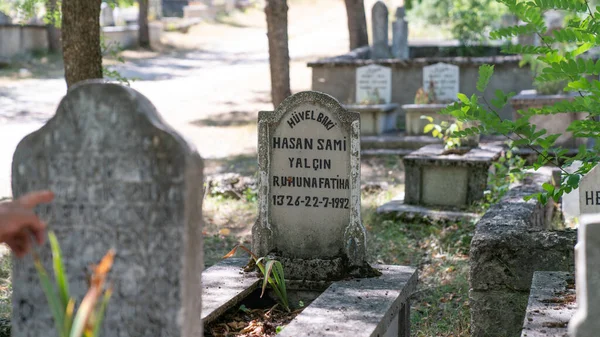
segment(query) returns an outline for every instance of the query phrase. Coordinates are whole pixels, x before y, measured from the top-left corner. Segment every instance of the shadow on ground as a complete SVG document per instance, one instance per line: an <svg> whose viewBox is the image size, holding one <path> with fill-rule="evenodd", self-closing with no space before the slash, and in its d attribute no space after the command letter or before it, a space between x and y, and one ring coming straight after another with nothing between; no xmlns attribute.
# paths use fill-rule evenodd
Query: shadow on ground
<svg viewBox="0 0 600 337"><path fill-rule="evenodd" d="M245 126L257 123L257 116L256 112L242 111L231 111L231 112L215 115L210 116L209 118L197 120L190 123L196 126L225 127L240 126ZM226 102L223 104L231 104L235 104L232 102Z"/></svg>
<svg viewBox="0 0 600 337"><path fill-rule="evenodd" d="M242 155L230 156L225 158L205 159L204 162L205 166L204 173L206 176L224 173L237 173L243 176L252 176L256 174L258 168L257 161L257 154L244 154Z"/></svg>

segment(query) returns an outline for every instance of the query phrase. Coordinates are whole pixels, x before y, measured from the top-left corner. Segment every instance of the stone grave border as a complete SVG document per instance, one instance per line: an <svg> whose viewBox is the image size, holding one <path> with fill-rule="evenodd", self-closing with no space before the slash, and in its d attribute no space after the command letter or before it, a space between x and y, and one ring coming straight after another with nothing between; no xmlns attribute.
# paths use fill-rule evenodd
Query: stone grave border
<svg viewBox="0 0 600 337"><path fill-rule="evenodd" d="M471 332L473 337L511 337L520 335L527 305L534 271L559 271L574 272L574 248L576 241L576 231L571 229L552 230L552 222L555 206L551 200L545 206L535 199L524 201L523 197L543 190L541 184L553 182L551 170L543 168L533 174L531 181L511 188L499 203L495 204L485 213L477 224L470 248L469 297L471 305Z"/></svg>

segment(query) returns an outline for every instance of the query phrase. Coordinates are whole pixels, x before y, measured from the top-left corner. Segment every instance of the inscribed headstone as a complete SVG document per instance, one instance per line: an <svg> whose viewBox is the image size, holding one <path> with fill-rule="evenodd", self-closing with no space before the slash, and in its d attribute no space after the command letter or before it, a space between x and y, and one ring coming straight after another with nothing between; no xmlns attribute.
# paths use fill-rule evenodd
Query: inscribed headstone
<svg viewBox="0 0 600 337"><path fill-rule="evenodd" d="M440 63L439 63L423 67L423 85L424 91L431 87L429 83L433 81L437 100L442 102L447 101L456 100L459 89L459 67L455 65Z"/></svg>
<svg viewBox="0 0 600 337"><path fill-rule="evenodd" d="M365 260L365 231L360 219L360 125L358 113L346 111L333 97L319 92L301 92L289 97L273 112L259 112L259 217L253 229L253 250L260 256L274 251L286 258L293 259L295 263L286 268L286 276L299 277L291 268L298 267L300 273L310 273L311 269L300 260L344 261L355 266L363 265Z"/></svg>
<svg viewBox="0 0 600 337"><path fill-rule="evenodd" d="M371 57L374 59L382 59L391 58L391 54L389 46L388 29L388 10L386 5L381 1L377 1L372 8L372 26L373 46L371 50Z"/></svg>
<svg viewBox="0 0 600 337"><path fill-rule="evenodd" d="M392 41L392 53L395 58L402 59L409 59L408 32L408 23L405 18L405 12L404 7L398 7L395 14L395 20L392 24Z"/></svg>
<svg viewBox="0 0 600 337"><path fill-rule="evenodd" d="M95 263L112 247L117 253L110 276L114 289L103 324L104 336L135 337L160 336L175 336L194 337L202 335L202 325L199 319L200 310L202 255L201 213L202 159L175 131L165 124L149 100L134 90L120 85L89 81L74 85L62 100L54 117L42 128L24 138L17 147L13 160L12 181L13 195L17 197L34 190L51 189L56 195L54 203L40 208L40 215L56 234L61 245L73 297L80 302L88 288L85 270ZM55 336L54 323L31 258L14 260L13 283L12 337ZM40 250L47 269L52 271L49 249L48 244Z"/></svg>
<svg viewBox="0 0 600 337"><path fill-rule="evenodd" d="M101 5L100 18L100 26L114 26L115 24L115 20L114 16L113 7L104 1Z"/></svg>
<svg viewBox="0 0 600 337"><path fill-rule="evenodd" d="M593 337L597 336L600 329L600 320L598 320L600 313L600 270L598 266L600 263L600 214L581 215L578 231L578 241L576 247L576 291L577 311L571 319L569 323L569 336L576 337Z"/></svg>
<svg viewBox="0 0 600 337"><path fill-rule="evenodd" d="M580 214L593 213L600 213L600 169L598 165L597 165L583 177L579 185L579 200Z"/></svg>
<svg viewBox="0 0 600 337"><path fill-rule="evenodd" d="M356 68L356 103L362 103L367 102L370 104L386 104L391 102L391 91L392 87L391 82L391 68L373 64L366 66Z"/></svg>

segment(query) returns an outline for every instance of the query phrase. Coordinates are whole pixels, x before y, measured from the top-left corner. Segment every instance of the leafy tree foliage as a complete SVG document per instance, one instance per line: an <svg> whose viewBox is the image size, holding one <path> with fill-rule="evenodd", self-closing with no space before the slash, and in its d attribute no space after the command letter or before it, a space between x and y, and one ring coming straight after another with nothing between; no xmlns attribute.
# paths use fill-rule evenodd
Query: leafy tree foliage
<svg viewBox="0 0 600 337"><path fill-rule="evenodd" d="M408 0L404 2L410 10L408 14L411 18L423 20L430 24L445 27L449 29L453 37L459 40L462 45L466 45L479 44L485 41L489 32L495 26L500 24L502 15L506 13L506 9L493 0L426 0L410 1Z"/></svg>
<svg viewBox="0 0 600 337"><path fill-rule="evenodd" d="M587 52L600 44L600 7L593 8L587 0L534 0L530 1L498 0L525 24L496 30L491 33L492 38L510 38L525 34L535 34L540 38L541 46L529 46L517 45L506 47L505 51L531 57L544 65L535 80L541 83L565 81L565 91L575 92L577 96L571 101L564 101L539 109L518 110L520 117L514 121L501 119L498 113L515 93L505 93L500 90L496 90L494 99L488 101L483 96L493 72L493 66L487 65L480 66L477 87L478 93L468 97L462 93L458 95L459 101L442 112L452 114L460 120L477 121L479 125L459 132L460 136L479 133L488 134L501 134L510 139L513 146L530 148L538 152L538 160L527 168L537 169L545 165L553 165L563 170L563 180L560 186L555 188L552 184L544 184L544 192L532 196L544 203L551 198L557 200L564 194L578 187L581 177L591 170L600 160L600 142L591 147L582 146L574 157L567 156L568 149L554 145L560 134L548 134L545 129L539 129L528 120L535 115L548 115L560 113L587 112L588 118L575 121L568 126L567 131L572 131L575 137L587 137L597 140L600 135L600 124L597 120L600 113L600 61L589 56ZM543 14L549 10L562 10L569 14L564 28L547 33L547 29ZM572 174L567 172L562 168L571 165L575 160L583 162L582 166Z"/></svg>

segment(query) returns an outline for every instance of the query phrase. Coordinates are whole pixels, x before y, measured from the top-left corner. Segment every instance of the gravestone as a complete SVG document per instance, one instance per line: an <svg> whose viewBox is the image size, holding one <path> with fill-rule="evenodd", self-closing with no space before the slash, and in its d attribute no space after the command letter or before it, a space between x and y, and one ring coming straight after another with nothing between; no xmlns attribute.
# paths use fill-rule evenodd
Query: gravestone
<svg viewBox="0 0 600 337"><path fill-rule="evenodd" d="M39 209L40 216L56 234L62 249L73 297L80 302L88 288L86 271L91 264L96 264L111 247L117 252L109 278L115 286L103 324L104 336L135 337L160 336L177 336L194 337L202 335L202 325L199 319L201 304L202 236L201 232L202 160L195 150L164 122L152 104L146 97L127 87L95 81L85 81L73 86L62 100L54 117L39 130L24 138L15 151L12 167L12 186L14 198L35 190L49 189L55 192L55 201ZM12 337L55 336L54 324L31 257L13 261ZM45 245L40 251L47 270L52 271L49 247Z"/></svg>
<svg viewBox="0 0 600 337"><path fill-rule="evenodd" d="M0 24L11 24L12 22L12 18L6 14L4 12L0 11Z"/></svg>
<svg viewBox="0 0 600 337"><path fill-rule="evenodd" d="M405 11L404 7L398 7L395 14L395 20L392 25L392 41L392 53L394 58L403 59L409 59L408 32L408 23L405 19Z"/></svg>
<svg viewBox="0 0 600 337"><path fill-rule="evenodd" d="M600 169L597 164L593 169L586 174L581 180L579 187L579 202L580 214L593 213L600 213Z"/></svg>
<svg viewBox="0 0 600 337"><path fill-rule="evenodd" d="M115 25L115 21L114 16L113 7L104 1L101 5L100 18L100 26L113 26Z"/></svg>
<svg viewBox="0 0 600 337"><path fill-rule="evenodd" d="M332 96L318 92L301 92L287 98L273 112L263 111L259 113L258 125L259 129L259 216L253 228L253 251L260 256L273 252L283 264L286 271L286 278L308 280L328 280L341 278L352 272L369 272L365 261L366 233L361 221L360 212L360 125L358 113L346 111Z"/></svg>
<svg viewBox="0 0 600 337"><path fill-rule="evenodd" d="M365 102L369 104L388 104L391 100L391 91L392 87L391 82L391 68L373 64L366 66L360 67L356 69L356 102L360 104Z"/></svg>
<svg viewBox="0 0 600 337"><path fill-rule="evenodd" d="M389 49L388 26L388 9L384 2L380 1L377 1L372 8L372 26L373 46L371 50L371 58L376 59L384 59L391 58L390 47Z"/></svg>
<svg viewBox="0 0 600 337"><path fill-rule="evenodd" d="M441 102L456 100L459 89L459 67L455 65L440 63L435 64L423 67L423 87L426 91L430 86L430 82L433 82L437 100Z"/></svg>
<svg viewBox="0 0 600 337"><path fill-rule="evenodd" d="M600 329L600 320L597 319L600 314L600 270L598 266L600 263L600 213L591 215L591 214L581 216L578 231L578 242L576 246L576 255L575 259L576 263L576 292L577 310L575 314L571 319L569 323L569 336L576 337L592 337L597 336Z"/></svg>

